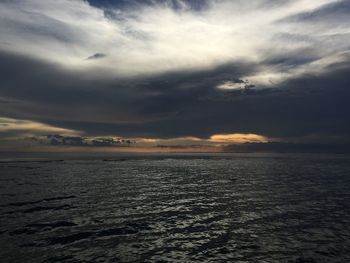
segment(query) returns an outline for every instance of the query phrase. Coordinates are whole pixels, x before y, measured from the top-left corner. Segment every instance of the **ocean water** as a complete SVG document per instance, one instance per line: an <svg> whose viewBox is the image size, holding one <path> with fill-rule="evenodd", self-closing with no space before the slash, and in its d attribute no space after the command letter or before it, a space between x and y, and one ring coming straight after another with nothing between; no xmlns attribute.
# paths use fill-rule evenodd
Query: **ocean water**
<svg viewBox="0 0 350 263"><path fill-rule="evenodd" d="M303 263L326 262L350 262L350 157L342 155L255 155L251 154L131 156L125 158L71 158L66 160L26 161L7 160L0 162L0 263L48 262L271 262Z"/></svg>

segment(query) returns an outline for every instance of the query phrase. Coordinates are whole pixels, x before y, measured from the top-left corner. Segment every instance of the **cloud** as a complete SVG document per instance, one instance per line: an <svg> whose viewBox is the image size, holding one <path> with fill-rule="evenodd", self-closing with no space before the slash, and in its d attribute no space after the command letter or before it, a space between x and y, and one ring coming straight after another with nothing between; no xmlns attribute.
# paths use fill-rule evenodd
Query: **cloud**
<svg viewBox="0 0 350 263"><path fill-rule="evenodd" d="M211 142L230 143L234 143L238 144L242 143L261 142L268 142L268 138L264 136L255 134L218 134L210 136L210 140Z"/></svg>
<svg viewBox="0 0 350 263"><path fill-rule="evenodd" d="M5 134L9 134L19 136L26 136L42 134L54 132L65 134L79 134L80 132L72 130L53 126L38 122L27 120L23 120L8 118L0 117L0 136Z"/></svg>
<svg viewBox="0 0 350 263"><path fill-rule="evenodd" d="M126 147L131 147L139 149L149 149L153 148L172 149L186 149L191 150L191 149L215 151L221 151L222 147L226 148L228 146L232 144L257 143L255 142L265 143L269 141L268 137L254 134L216 134L207 139L203 139L195 137L181 137L164 139L160 138L124 138L116 136L95 137L89 136L71 136L55 134L48 135L42 135L23 138L37 145L50 146L78 147L91 148L98 148L109 147L113 148Z"/></svg>
<svg viewBox="0 0 350 263"><path fill-rule="evenodd" d="M248 72L255 72L254 66L244 63L238 65L223 65L214 69L194 72L180 72L149 77L126 79L109 79L97 80L84 77L84 74L73 73L54 65L16 55L0 53L0 66L2 85L0 95L16 103L0 104L0 108L3 116L20 119L25 119L73 130L80 130L94 136L117 134L124 137L167 138L193 136L203 138L207 138L214 134L250 133L261 134L271 137L293 137L322 132L332 134L347 134L350 128L347 121L350 111L346 98L348 98L349 64L336 64L328 68L328 72L321 76L307 75L283 82L278 89L254 88L244 93L240 92L220 90L215 87L226 80L235 81ZM16 76L10 72L17 72Z"/></svg>
<svg viewBox="0 0 350 263"><path fill-rule="evenodd" d="M334 1L327 4L323 5L311 11L306 11L295 14L284 19L284 21L288 22L292 22L299 23L299 22L311 24L312 23L324 24L327 23L337 24L337 28L333 29L334 30L344 29L345 27L349 26L349 22L348 15L350 11L350 3L347 1Z"/></svg>
<svg viewBox="0 0 350 263"><path fill-rule="evenodd" d="M264 143L268 142L270 139L265 136L254 134L214 134L208 138L188 137L164 139L147 139L149 138L141 139L135 139L138 145L146 146L167 147L179 148L180 146L189 148L202 147L219 147L226 146L232 144L236 144L253 143L257 142Z"/></svg>
<svg viewBox="0 0 350 263"><path fill-rule="evenodd" d="M95 53L94 55L90 56L87 58L88 60L97 59L103 58L107 56L106 54L102 53Z"/></svg>
<svg viewBox="0 0 350 263"><path fill-rule="evenodd" d="M120 4L106 8L89 5L87 1L20 0L0 2L0 33L5 41L0 43L0 49L25 55L58 64L68 69L82 71L97 76L123 76L154 75L175 71L212 69L222 64L239 62L243 60L260 66L259 72L248 74L243 78L251 79L252 84L271 84L309 72L322 72L331 63L344 59L342 54L349 49L349 39L348 30L349 16L342 16L341 21L343 26L338 26L335 35L334 26L327 23L321 23L311 27L303 17L307 14L328 14L337 10L336 5L346 5L343 1L327 0L318 1L304 0L275 2L270 0L253 0L248 4L243 1L204 1L204 5L196 1L149 1L145 4L135 0L134 4ZM301 60L291 68L281 65L261 64L267 59L285 54L291 54L302 49L313 49L313 61ZM103 59L89 63L82 58L101 58L102 53L95 53L95 50L102 50L109 55Z"/></svg>
<svg viewBox="0 0 350 263"><path fill-rule="evenodd" d="M32 138L29 139L42 145L61 146L66 146L89 147L123 147L130 146L136 142L129 139L114 137L90 137L72 136L68 136L56 134L50 134L52 135L30 137Z"/></svg>

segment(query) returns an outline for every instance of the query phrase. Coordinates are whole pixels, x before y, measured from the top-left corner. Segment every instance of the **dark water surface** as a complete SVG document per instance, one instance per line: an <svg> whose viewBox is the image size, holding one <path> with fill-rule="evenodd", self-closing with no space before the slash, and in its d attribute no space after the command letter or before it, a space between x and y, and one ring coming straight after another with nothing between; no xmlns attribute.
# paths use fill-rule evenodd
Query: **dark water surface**
<svg viewBox="0 0 350 263"><path fill-rule="evenodd" d="M0 162L0 262L183 262L287 262L304 263L323 262L350 262L350 156L286 155L241 155L183 156L143 157L111 160L96 159L53 161Z"/></svg>

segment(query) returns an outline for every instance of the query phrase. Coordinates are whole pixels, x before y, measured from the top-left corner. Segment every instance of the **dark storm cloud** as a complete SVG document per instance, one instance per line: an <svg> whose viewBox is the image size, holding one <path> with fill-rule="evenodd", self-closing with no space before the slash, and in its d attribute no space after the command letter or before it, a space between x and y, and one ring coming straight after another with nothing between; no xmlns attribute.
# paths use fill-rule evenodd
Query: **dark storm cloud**
<svg viewBox="0 0 350 263"><path fill-rule="evenodd" d="M181 72L144 78L120 79L90 80L88 76L70 73L54 65L44 63L28 58L2 53L0 63L0 69L3 74L1 95L22 100L22 104L17 103L12 109L8 108L7 112L12 112L11 118L21 116L25 118L35 115L43 121L50 119L60 119L64 116L70 116L70 120L78 121L85 121L97 118L101 122L111 123L120 122L141 122L166 118L177 113L182 106L187 107L194 101L215 91L213 87L223 80L235 80L242 74L253 71L251 67L246 62L235 65L225 65L211 71L193 72ZM76 111L71 115L71 109L80 109ZM20 109L27 106L31 110ZM16 76L10 72L17 72ZM20 111L18 115L15 114Z"/></svg>
<svg viewBox="0 0 350 263"><path fill-rule="evenodd" d="M150 77L127 79L110 79L92 81L84 75L70 73L59 67L19 56L1 53L0 68L2 75L2 84L0 96L15 99L19 103L0 105L1 112L8 117L27 119L43 122L58 127L82 131L89 135L118 135L126 137L138 137L165 138L191 136L207 138L213 134L224 133L251 133L262 134L270 137L289 138L303 137L311 134L336 135L345 140L350 132L350 107L348 100L350 93L348 86L350 82L350 67L348 63L335 65L328 68L328 73L321 75L307 75L287 81L274 88L259 86L245 93L219 90L215 87L223 81L242 82L241 76L256 71L254 65L242 62L235 65L224 65L211 70L191 72L177 72ZM16 71L16 75L10 74Z"/></svg>
<svg viewBox="0 0 350 263"><path fill-rule="evenodd" d="M35 118L59 118L66 115L79 120L89 119L93 118L96 109L96 115L103 116L108 119L108 114L115 115L118 110L127 110L124 104L131 100L129 98L133 93L121 85L119 81L105 80L92 80L87 76L76 75L52 64L44 63L39 61L24 57L2 53L0 63L1 80L2 82L0 93L3 95L7 94L9 98L16 98L19 102L10 106L2 106L2 112L11 113L12 118L21 116L25 118L32 116ZM72 114L72 110L79 108L76 113ZM127 112L124 111L123 114L126 118ZM104 103L106 107L101 107Z"/></svg>
<svg viewBox="0 0 350 263"><path fill-rule="evenodd" d="M350 115L348 103L349 93L346 84L349 80L349 71L345 70L322 78L308 77L302 78L286 84L280 92L263 95L233 96L231 100L226 101L220 100L199 100L195 93L186 94L166 99L150 100L147 105L155 112L163 113L163 108L177 110L176 114L162 121L145 123L141 125L128 125L115 127L116 130L127 133L134 133L142 130L144 134L163 137L172 137L190 135L201 137L207 137L215 133L225 133L240 132L245 133L252 132L273 137L296 137L316 133L348 135L350 131L348 119ZM225 94L226 98L232 95Z"/></svg>

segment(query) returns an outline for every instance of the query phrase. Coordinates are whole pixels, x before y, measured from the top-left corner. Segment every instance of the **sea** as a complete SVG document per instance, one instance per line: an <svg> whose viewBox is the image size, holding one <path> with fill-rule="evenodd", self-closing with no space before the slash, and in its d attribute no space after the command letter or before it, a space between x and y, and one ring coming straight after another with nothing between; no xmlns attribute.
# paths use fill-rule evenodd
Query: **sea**
<svg viewBox="0 0 350 263"><path fill-rule="evenodd" d="M312 154L170 154L140 154L97 156L72 156L60 158L49 157L13 159L1 159L0 164L0 263L48 262L94 263L105 262L237 262L241 263L256 262L297 263L334 262L345 263L350 262L350 155Z"/></svg>

